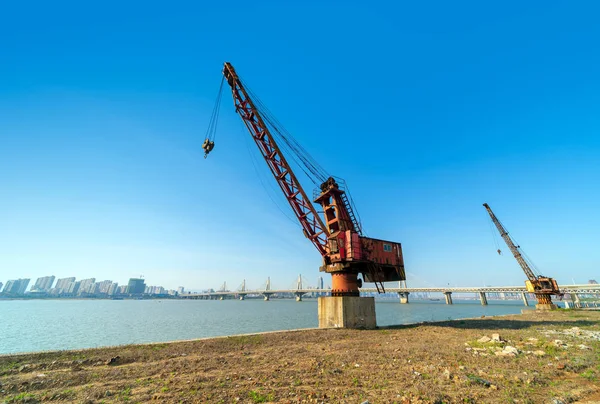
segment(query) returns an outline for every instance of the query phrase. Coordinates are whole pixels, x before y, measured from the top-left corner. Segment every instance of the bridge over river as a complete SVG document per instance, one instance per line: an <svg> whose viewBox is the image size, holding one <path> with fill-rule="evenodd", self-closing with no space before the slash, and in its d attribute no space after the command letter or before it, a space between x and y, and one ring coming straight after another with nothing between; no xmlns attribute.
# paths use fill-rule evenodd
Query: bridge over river
<svg viewBox="0 0 600 404"><path fill-rule="evenodd" d="M243 300L248 296L262 296L267 302L273 296L295 296L296 301L302 301L303 296L309 294L313 296L326 296L330 295L330 290L325 288L304 288L302 282L303 277L299 276L295 288L285 289L272 289L269 278L266 283L264 288L253 290L246 289L244 281L237 291L226 290L225 282L217 292L189 293L180 294L178 298L189 299L215 299L222 300L228 298L234 298ZM463 287L447 287L421 287L411 288L405 287L385 288L385 293L397 293L400 303L409 304L409 293L440 293L444 295L446 304L453 304L452 293L471 293L478 297L482 305L488 305L488 294L519 294L525 306L529 306L529 300L534 300L534 296L526 291L525 286ZM597 307L599 303L582 302L581 295L593 296L600 299L600 284L584 284L582 285L559 285L562 292L569 295L570 299L565 300L565 307ZM364 287L360 289L361 294L372 294L381 291L376 288Z"/></svg>

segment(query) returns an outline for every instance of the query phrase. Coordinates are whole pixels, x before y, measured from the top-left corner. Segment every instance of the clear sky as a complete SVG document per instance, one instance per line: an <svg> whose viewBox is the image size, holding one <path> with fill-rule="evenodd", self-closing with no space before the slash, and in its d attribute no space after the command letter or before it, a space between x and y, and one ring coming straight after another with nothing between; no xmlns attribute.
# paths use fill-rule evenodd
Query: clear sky
<svg viewBox="0 0 600 404"><path fill-rule="evenodd" d="M220 286L225 281L234 289L246 278L248 287L259 287L270 275L274 287L290 287L300 272L308 284L315 286L321 257L300 230L233 108L229 92L225 92L215 150L205 161L201 148L225 61L229 61L275 115L328 172L346 178L369 236L402 242L410 286L521 285L525 277L510 254L498 255L483 202L487 201L543 273L566 283L600 280L599 216L600 182L600 23L600 5L594 1L502 1L342 2L306 1L291 5L286 2L96 1L7 1L0 17L0 280L47 275L89 277L124 282L143 273L148 284L196 289Z"/></svg>

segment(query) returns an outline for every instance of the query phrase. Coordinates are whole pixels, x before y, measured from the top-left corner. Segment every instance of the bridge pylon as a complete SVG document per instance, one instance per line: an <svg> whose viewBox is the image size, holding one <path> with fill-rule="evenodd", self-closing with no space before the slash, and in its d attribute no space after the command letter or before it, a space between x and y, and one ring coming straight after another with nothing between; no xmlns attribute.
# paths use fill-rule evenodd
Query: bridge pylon
<svg viewBox="0 0 600 404"><path fill-rule="evenodd" d="M246 294L246 280L244 279L240 287L238 292L238 296L239 300L245 300Z"/></svg>
<svg viewBox="0 0 600 404"><path fill-rule="evenodd" d="M268 277L266 282L265 289L262 294L263 294L265 302L270 300L270 296L274 293L270 293L271 289L271 284L270 277Z"/></svg>
<svg viewBox="0 0 600 404"><path fill-rule="evenodd" d="M301 300L302 302L302 297L305 293L303 291L302 276L300 273L297 280L295 295L296 297L296 301L300 302Z"/></svg>

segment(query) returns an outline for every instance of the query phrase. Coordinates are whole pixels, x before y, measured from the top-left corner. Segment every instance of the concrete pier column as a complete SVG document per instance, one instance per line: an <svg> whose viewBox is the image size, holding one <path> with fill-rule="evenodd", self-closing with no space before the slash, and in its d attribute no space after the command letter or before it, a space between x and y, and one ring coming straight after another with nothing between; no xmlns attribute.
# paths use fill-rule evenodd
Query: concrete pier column
<svg viewBox="0 0 600 404"><path fill-rule="evenodd" d="M301 302L302 300L302 296L304 295L300 293L296 293L295 298L295 299L297 302Z"/></svg>
<svg viewBox="0 0 600 404"><path fill-rule="evenodd" d="M580 308L582 307L580 298L579 297L577 293L571 293L571 299L572 299L574 303L574 307L576 308Z"/></svg>
<svg viewBox="0 0 600 404"><path fill-rule="evenodd" d="M408 304L409 302L409 292L398 292L399 298L401 304Z"/></svg>
<svg viewBox="0 0 600 404"><path fill-rule="evenodd" d="M453 304L452 297L452 292L444 292L446 303L446 304L451 305Z"/></svg>
<svg viewBox="0 0 600 404"><path fill-rule="evenodd" d="M224 300L224 296L222 294L219 298L219 300Z"/></svg>
<svg viewBox="0 0 600 404"><path fill-rule="evenodd" d="M269 301L270 299L270 294L264 294L264 301Z"/></svg>
<svg viewBox="0 0 600 404"><path fill-rule="evenodd" d="M529 306L529 303L527 297L527 295L524 291L522 294L522 299L524 303L525 306Z"/></svg>
<svg viewBox="0 0 600 404"><path fill-rule="evenodd" d="M479 292L479 296L481 303L481 305L488 305L487 297L486 296L485 292Z"/></svg>
<svg viewBox="0 0 600 404"><path fill-rule="evenodd" d="M245 295L239 295L239 300L245 300Z"/></svg>

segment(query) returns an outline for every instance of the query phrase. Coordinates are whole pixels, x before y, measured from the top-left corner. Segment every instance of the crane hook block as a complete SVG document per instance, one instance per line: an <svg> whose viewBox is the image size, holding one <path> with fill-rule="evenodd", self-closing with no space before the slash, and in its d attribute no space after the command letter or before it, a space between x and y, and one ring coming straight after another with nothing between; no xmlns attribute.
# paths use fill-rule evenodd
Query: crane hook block
<svg viewBox="0 0 600 404"><path fill-rule="evenodd" d="M205 152L204 158L206 158L211 151L213 150L214 146L214 141L211 141L207 138L204 142L202 146Z"/></svg>

